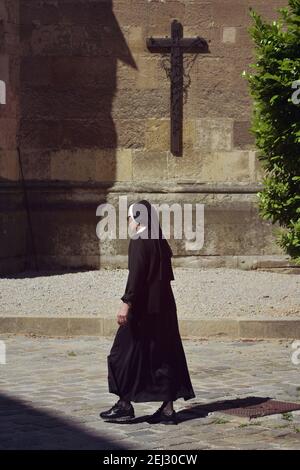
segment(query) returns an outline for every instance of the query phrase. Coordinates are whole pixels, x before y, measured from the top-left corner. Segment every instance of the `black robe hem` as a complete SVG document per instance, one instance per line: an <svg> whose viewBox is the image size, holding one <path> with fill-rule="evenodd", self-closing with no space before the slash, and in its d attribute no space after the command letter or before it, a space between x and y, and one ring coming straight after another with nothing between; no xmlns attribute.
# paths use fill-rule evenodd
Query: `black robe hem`
<svg viewBox="0 0 300 470"><path fill-rule="evenodd" d="M171 401L175 401L182 398L186 401L192 399L196 397L194 394L187 395L183 395L181 394L175 397L171 398L170 396L162 395L157 395L154 397L150 395L144 394L139 394L135 396L129 395L122 395L122 399L128 401L136 403L156 402ZM109 393L116 395L119 397L121 396L118 393L110 391Z"/></svg>

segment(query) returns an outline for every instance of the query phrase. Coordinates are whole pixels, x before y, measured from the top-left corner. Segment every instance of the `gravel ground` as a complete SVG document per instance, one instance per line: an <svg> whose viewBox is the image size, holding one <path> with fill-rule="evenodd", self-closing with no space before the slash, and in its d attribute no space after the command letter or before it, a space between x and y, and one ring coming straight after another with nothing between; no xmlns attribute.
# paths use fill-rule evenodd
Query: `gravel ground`
<svg viewBox="0 0 300 470"><path fill-rule="evenodd" d="M183 318L235 318L239 317L254 318L260 317L277 318L287 317L291 318L300 317L300 276L296 274L283 274L259 271L247 271L223 268L212 269L174 268L175 279L172 283L178 310L178 317ZM120 304L120 298L124 292L128 270L122 269L78 272L48 275L43 273L37 277L24 275L6 278L0 278L0 316L14 315L43 316L114 316Z"/></svg>

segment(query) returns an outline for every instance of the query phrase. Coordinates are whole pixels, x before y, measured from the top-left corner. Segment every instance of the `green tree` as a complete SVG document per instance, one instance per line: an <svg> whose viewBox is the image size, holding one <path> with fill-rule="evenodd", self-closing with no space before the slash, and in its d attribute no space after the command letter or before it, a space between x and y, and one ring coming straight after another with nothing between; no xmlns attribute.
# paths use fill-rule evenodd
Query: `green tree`
<svg viewBox="0 0 300 470"><path fill-rule="evenodd" d="M257 13L250 8L253 23L249 30L255 44L256 63L250 65L251 69L243 74L249 82L251 94L254 100L252 125L251 130L255 135L259 158L265 171L265 175L263 179L263 189L258 194L260 215L274 224L278 222L280 227L277 232L277 242L296 263L300 263L300 0L289 0L286 8L279 9L280 16L278 21L267 22Z"/></svg>

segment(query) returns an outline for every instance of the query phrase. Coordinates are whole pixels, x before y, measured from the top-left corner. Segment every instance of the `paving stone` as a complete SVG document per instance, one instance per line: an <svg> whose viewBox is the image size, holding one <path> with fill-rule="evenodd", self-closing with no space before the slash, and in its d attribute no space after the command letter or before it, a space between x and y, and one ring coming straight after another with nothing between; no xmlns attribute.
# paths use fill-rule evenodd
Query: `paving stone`
<svg viewBox="0 0 300 470"><path fill-rule="evenodd" d="M225 415L220 412L206 413L200 412L198 407L221 400L258 396L291 401L300 401L299 368L290 362L291 347L289 341L252 341L251 346L237 341L215 341L187 340L183 343L196 396L193 400L185 401L181 399L174 404L181 421L178 426L150 425L146 421L130 424L106 423L99 418L99 412L115 403L117 397L108 392L107 383L106 357L111 347L111 339L90 337L64 339L0 335L0 339L6 342L9 359L7 365L1 365L0 398L0 449L170 449L300 449L300 412L292 412L286 420L281 414L252 420ZM134 403L136 416L141 417L153 413L161 403ZM66 351L77 351L71 363Z"/></svg>

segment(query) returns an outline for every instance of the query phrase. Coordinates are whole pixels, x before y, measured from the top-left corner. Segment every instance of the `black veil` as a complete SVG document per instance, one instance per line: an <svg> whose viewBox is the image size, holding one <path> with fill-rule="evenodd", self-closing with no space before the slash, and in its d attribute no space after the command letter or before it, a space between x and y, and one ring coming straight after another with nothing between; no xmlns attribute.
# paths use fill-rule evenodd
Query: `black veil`
<svg viewBox="0 0 300 470"><path fill-rule="evenodd" d="M164 236L159 222L159 215L155 207L147 200L143 199L138 202L133 204L132 212L134 220L147 228L141 234L137 234L134 238L139 236L142 238L150 238L155 240L155 246L158 251L160 259L160 279L162 279L164 271L164 266L170 262L170 258L174 255L168 242Z"/></svg>

